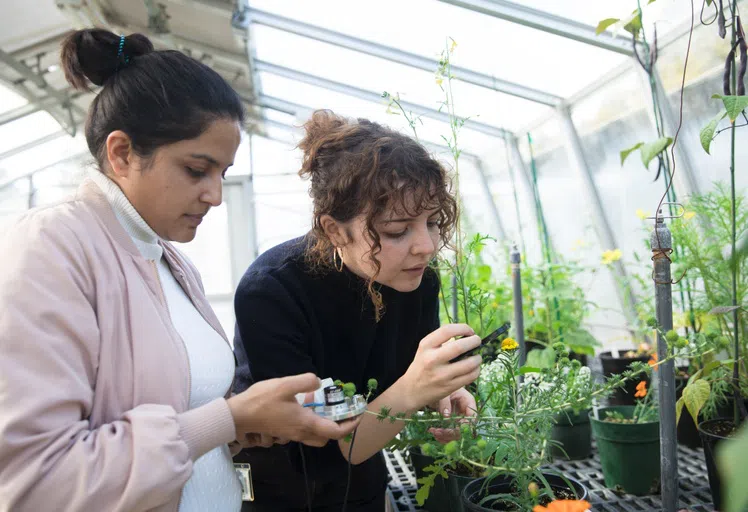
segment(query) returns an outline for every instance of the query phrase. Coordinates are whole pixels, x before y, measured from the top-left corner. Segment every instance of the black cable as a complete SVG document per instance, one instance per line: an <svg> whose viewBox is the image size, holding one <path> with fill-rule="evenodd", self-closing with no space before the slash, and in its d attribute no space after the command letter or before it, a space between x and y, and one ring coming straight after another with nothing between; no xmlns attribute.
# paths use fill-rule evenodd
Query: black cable
<svg viewBox="0 0 748 512"><path fill-rule="evenodd" d="M349 446L348 459L348 470L346 490L342 508L342 512L346 512L351 482L351 478L352 466L351 461L352 453L357 431L357 427L352 434L351 442Z"/></svg>
<svg viewBox="0 0 748 512"><path fill-rule="evenodd" d="M312 512L311 499L309 489L308 478L305 461L305 457L303 451L303 445L300 443L298 444L301 456L302 468L304 476L304 487L307 505L308 512Z"/></svg>

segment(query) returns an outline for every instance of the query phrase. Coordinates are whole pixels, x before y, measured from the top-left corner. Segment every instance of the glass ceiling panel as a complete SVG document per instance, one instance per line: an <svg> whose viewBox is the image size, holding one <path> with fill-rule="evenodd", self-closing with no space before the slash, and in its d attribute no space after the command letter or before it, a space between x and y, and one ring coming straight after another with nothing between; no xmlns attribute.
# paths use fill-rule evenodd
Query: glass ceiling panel
<svg viewBox="0 0 748 512"><path fill-rule="evenodd" d="M0 154L31 142L42 138L55 132L61 131L60 125L46 112L37 112L0 126ZM0 160L0 165L5 166L4 162Z"/></svg>
<svg viewBox="0 0 748 512"><path fill-rule="evenodd" d="M344 83L379 94L384 91L400 94L401 99L436 109L440 107L445 98L445 93L437 84L434 74L413 68L265 27L259 27L256 33L257 59L266 61L340 83ZM475 118L487 124L506 127L510 129L517 128L548 111L549 107L455 80L453 84L454 101L457 113L462 116ZM275 92L271 87L264 90ZM294 48L289 52L284 48Z"/></svg>
<svg viewBox="0 0 748 512"><path fill-rule="evenodd" d="M0 84L0 113L8 111L22 106L28 103L25 99L8 88Z"/></svg>
<svg viewBox="0 0 748 512"><path fill-rule="evenodd" d="M296 82L292 80L272 75L261 73L260 78L264 90L271 91L279 97L314 109L319 108L328 108L341 115L367 118L372 121L387 125L410 135L412 132L403 115L388 114L386 104L383 99L381 103L370 102L324 89ZM458 133L458 143L464 150L480 154L485 151L489 151L496 147L500 142L497 138L464 128ZM437 144L445 144L441 137L449 135L449 127L447 123L426 118L422 118L417 124L418 135L421 140ZM306 120L300 118L295 124L299 126Z"/></svg>
<svg viewBox="0 0 748 512"><path fill-rule="evenodd" d="M600 21L607 18L622 18L630 14L636 8L637 2L633 0L608 0L604 1L574 0L521 0L522 5L593 26L597 26ZM690 4L681 0L657 0L653 4L645 5L646 1L641 1L645 24L657 23L659 35L663 35L672 29L677 27L690 13Z"/></svg>
<svg viewBox="0 0 748 512"><path fill-rule="evenodd" d="M334 0L311 2L296 0L281 2L270 0L257 0L252 2L253 7L357 37L436 59L444 47L448 36L458 43L454 64L561 96L569 96L601 75L626 61L627 57L553 35L432 0L413 0L407 1L385 0L372 4ZM275 52L279 61L284 53L302 52L306 49L293 44L282 44L266 49L258 40L257 52ZM320 72L339 65L337 61L313 59Z"/></svg>

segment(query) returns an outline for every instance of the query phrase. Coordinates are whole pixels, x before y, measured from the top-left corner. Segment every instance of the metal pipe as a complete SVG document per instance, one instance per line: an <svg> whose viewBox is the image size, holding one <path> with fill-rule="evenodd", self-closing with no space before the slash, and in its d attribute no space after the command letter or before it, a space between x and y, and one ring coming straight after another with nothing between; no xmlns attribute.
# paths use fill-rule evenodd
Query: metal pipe
<svg viewBox="0 0 748 512"><path fill-rule="evenodd" d="M630 43L625 38L617 38L608 33L596 34L595 28L576 21L551 14L546 12L503 0L439 0L445 3L514 23L617 53L627 55L632 55L633 51Z"/></svg>
<svg viewBox="0 0 748 512"><path fill-rule="evenodd" d="M521 255L518 248L515 244L511 251L510 255L513 289L514 317L515 333L519 345L520 355L520 366L524 366L527 358L527 353L525 344L522 291L521 280Z"/></svg>
<svg viewBox="0 0 748 512"><path fill-rule="evenodd" d="M671 262L668 255L672 250L672 236L664 222L661 209L657 216L655 227L650 237L650 243L653 255L655 288L656 312L658 325L657 346L658 359L665 362L659 365L658 371L659 375L658 388L660 424L661 494L664 512L675 512L678 508L678 477L676 423L674 360L666 360L668 355L668 342L662 333L673 329L673 317L671 279Z"/></svg>

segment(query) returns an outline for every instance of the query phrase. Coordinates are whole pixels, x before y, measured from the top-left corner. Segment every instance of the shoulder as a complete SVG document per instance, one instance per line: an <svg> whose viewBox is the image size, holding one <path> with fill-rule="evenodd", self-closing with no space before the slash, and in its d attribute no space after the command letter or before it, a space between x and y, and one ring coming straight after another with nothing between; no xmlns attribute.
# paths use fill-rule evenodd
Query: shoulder
<svg viewBox="0 0 748 512"><path fill-rule="evenodd" d="M305 237L299 237L280 244L264 252L250 266L241 279L236 292L237 301L244 297L259 294L265 295L272 294L277 294L284 290L289 294L289 288L293 288L295 283L303 282L310 277L305 262L305 253L308 241Z"/></svg>

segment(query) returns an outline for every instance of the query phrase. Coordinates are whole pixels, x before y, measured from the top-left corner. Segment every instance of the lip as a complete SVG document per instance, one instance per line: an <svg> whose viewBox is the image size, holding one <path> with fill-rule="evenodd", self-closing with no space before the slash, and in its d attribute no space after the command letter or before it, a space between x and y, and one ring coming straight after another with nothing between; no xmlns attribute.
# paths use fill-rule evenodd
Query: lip
<svg viewBox="0 0 748 512"><path fill-rule="evenodd" d="M424 265L425 266L420 266L408 268L404 269L405 272L416 274L423 273L425 270L426 266Z"/></svg>
<svg viewBox="0 0 748 512"><path fill-rule="evenodd" d="M202 221L205 215L206 214L193 215L195 214L185 214L184 216L195 223L197 225L198 225L203 222Z"/></svg>

